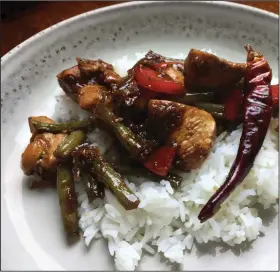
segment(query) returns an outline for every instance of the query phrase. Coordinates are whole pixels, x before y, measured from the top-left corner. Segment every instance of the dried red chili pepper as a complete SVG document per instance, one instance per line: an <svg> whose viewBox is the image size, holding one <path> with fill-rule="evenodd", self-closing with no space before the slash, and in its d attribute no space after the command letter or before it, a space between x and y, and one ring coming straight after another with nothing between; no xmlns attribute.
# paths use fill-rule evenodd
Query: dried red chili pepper
<svg viewBox="0 0 280 272"><path fill-rule="evenodd" d="M214 194L202 209L198 216L199 219L202 223L210 218L219 210L221 205L234 190L246 177L253 165L255 159L262 145L266 135L272 115L272 96L270 86L272 75L271 69L268 63L261 54L253 50L251 46L247 45L245 47L247 54L247 71L245 81L246 79L246 96L244 108L243 123L243 129L236 158L226 179L226 180L218 190Z"/></svg>

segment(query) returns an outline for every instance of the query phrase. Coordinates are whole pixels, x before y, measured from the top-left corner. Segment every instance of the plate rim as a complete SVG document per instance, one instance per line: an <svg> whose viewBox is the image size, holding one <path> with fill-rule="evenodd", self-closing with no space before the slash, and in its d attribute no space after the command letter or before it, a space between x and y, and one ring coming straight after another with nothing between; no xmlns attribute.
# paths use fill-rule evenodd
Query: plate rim
<svg viewBox="0 0 280 272"><path fill-rule="evenodd" d="M41 42L41 40L45 38L46 35L53 34L57 31L57 28L63 27L74 24L85 18L97 16L108 13L112 13L116 11L122 12L131 7L136 6L141 6L142 7L152 5L158 5L162 6L166 5L175 6L179 4L188 6L188 4L202 6L206 7L210 5L215 6L222 9L229 8L234 8L233 12L244 11L248 12L252 16L255 14L265 17L276 23L279 19L279 15L266 11L256 8L235 3L228 2L204 1L172 1L174 2L166 1L159 2L157 1L149 1L145 2L135 1L126 3L116 4L106 7L82 13L62 21L51 26L37 33L21 43L12 49L1 58L1 70L8 67L10 59L11 60L18 56L17 55L25 50L31 50L28 47ZM6 202L4 202L3 208L7 209ZM2 212L2 205L1 210Z"/></svg>
<svg viewBox="0 0 280 272"><path fill-rule="evenodd" d="M273 20L279 20L279 15L275 14L271 12L254 7L232 2L224 1L142 1L132 1L130 2L120 3L100 8L82 13L64 20L53 25L39 32L25 40L6 53L5 55L1 57L1 70L5 68L3 67L19 52L29 46L39 41L43 37L48 34L51 34L56 31L56 29L60 27L69 25L74 23L84 17L87 17L97 15L108 12L112 12L116 10L119 10L135 6L160 5L169 5L180 4L184 3L185 4L208 5L216 6L220 8L232 8L236 10L241 10L246 11L253 14L257 14L269 18Z"/></svg>

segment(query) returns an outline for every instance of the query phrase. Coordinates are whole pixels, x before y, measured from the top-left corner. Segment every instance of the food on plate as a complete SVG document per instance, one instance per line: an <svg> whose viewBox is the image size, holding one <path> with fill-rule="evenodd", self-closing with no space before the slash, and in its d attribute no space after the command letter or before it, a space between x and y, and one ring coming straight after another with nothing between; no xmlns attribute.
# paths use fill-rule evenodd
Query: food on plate
<svg viewBox="0 0 280 272"><path fill-rule="evenodd" d="M199 215L199 219L203 222L213 216L219 209L221 204L230 194L245 178L251 169L258 153L263 144L270 122L272 115L272 95L270 85L271 85L272 73L270 66L263 56L259 53L253 50L251 46L247 45L246 48L248 56L247 57L247 68L245 78L245 89L246 97L244 103L243 124L243 128L237 155L225 182L215 193L202 209Z"/></svg>
<svg viewBox="0 0 280 272"><path fill-rule="evenodd" d="M54 155L56 158L63 159L71 158L71 155L74 150L83 143L86 137L85 133L83 131L79 130L71 132L68 136L65 137L65 138L57 147L54 152Z"/></svg>
<svg viewBox="0 0 280 272"><path fill-rule="evenodd" d="M192 49L185 60L184 65L184 70L185 74L184 81L186 89L190 91L195 91L199 92L205 90L211 90L216 92L220 91L224 92L229 90L235 86L245 75L246 69L246 63L234 63L218 57L212 54L203 51Z"/></svg>
<svg viewBox="0 0 280 272"><path fill-rule="evenodd" d="M81 120L72 120L70 112L58 123L45 116L29 117L31 139L22 155L22 169L25 174L35 176L36 180L31 180L30 189L57 188L62 220L68 241L76 241L82 229L86 244L99 235L107 238L110 252L114 256L117 269L133 270L138 263L143 250L154 253L154 246L172 262L182 262L184 248L191 249L193 242L223 241L231 246L256 239L260 232L261 221L254 206L257 201L267 208L276 203L277 190L271 189L277 177L276 168L279 103L279 85L271 85L272 71L264 56L246 44L247 61L243 63L234 63L207 52L191 49L186 59L169 58L151 51L130 66L125 75L119 75L113 65L99 59L95 60L76 58L77 64L59 73L56 78L64 93L83 114ZM123 256L122 251L132 254L126 260Z"/></svg>
<svg viewBox="0 0 280 272"><path fill-rule="evenodd" d="M40 116L38 117L29 117L29 124L30 130L33 134L30 142L22 155L21 165L23 170L26 175L32 175L36 174L40 176L47 172L51 172L55 171L59 161L53 154L56 149L60 143L62 143L66 136L64 133L52 134L54 133L47 132L39 133L33 123L44 120L45 124L52 125L54 121L44 116Z"/></svg>
<svg viewBox="0 0 280 272"><path fill-rule="evenodd" d="M74 163L80 167L86 170L88 169L96 178L99 182L103 182L107 188L111 190L117 198L123 205L125 209L129 210L137 208L139 204L139 200L128 187L119 173L117 173L109 163L107 163L101 155L97 147L93 146L83 145L73 152Z"/></svg>
<svg viewBox="0 0 280 272"><path fill-rule="evenodd" d="M189 170L198 168L203 162L209 153L216 135L216 123L213 117L208 113L195 107L185 105L170 101L158 100L150 100L148 111L148 119L152 128L165 143L173 146L174 144L177 158L176 166L177 166L184 170Z"/></svg>
<svg viewBox="0 0 280 272"><path fill-rule="evenodd" d="M78 213L78 205L74 181L71 169L65 166L59 165L57 168L57 189L59 198L59 202L61 211L61 215L66 235L69 243L75 242L79 237L79 227L78 220L79 222Z"/></svg>

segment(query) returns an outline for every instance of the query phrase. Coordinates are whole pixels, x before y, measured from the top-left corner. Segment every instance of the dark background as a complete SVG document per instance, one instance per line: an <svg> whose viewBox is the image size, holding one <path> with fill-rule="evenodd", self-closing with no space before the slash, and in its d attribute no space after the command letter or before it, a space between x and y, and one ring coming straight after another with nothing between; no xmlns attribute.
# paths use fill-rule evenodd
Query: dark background
<svg viewBox="0 0 280 272"><path fill-rule="evenodd" d="M71 1L49 1L51 2L43 1L14 1L6 2L1 1L1 20L0 24L1 42L1 57L20 43L42 30L61 21L82 13L109 5L120 3L120 1L79 1L75 2ZM279 1L253 1L251 2L247 1L239 2L240 3L260 8L274 13L279 14Z"/></svg>

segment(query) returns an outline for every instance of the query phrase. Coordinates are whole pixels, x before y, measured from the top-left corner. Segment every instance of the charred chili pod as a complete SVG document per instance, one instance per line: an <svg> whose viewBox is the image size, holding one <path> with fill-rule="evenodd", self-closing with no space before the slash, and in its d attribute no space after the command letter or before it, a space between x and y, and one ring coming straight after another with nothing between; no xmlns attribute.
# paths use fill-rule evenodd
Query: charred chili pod
<svg viewBox="0 0 280 272"><path fill-rule="evenodd" d="M96 111L97 116L102 120L108 125L109 125L121 143L130 154L136 159L140 161L145 161L148 157L154 148L154 144L139 136L133 133L130 129L120 122L120 121L111 110L106 107L99 106Z"/></svg>
<svg viewBox="0 0 280 272"><path fill-rule="evenodd" d="M90 126L91 124L89 120L85 120L66 122L68 123L49 123L41 122L33 120L32 122L32 126L34 127L36 131L40 132L44 132L59 133L65 131L83 130L87 130Z"/></svg>
<svg viewBox="0 0 280 272"><path fill-rule="evenodd" d="M72 243L76 241L79 237L79 231L78 222L79 220L77 208L78 208L78 204L74 184L74 182L71 170L64 166L59 165L57 169L57 187L58 193L61 212L62 222L63 220L64 229L68 239L68 242Z"/></svg>
<svg viewBox="0 0 280 272"><path fill-rule="evenodd" d="M246 92L246 96L244 108L243 123L243 129L236 158L225 181L219 189L214 194L202 209L198 216L199 219L202 223L210 218L219 210L221 205L229 196L239 184L241 184L251 169L255 159L263 143L269 126L272 115L272 95L270 85L271 84L272 72L270 66L263 56L263 55L253 50L251 46L247 45L245 47L247 54L247 70L245 80Z"/></svg>
<svg viewBox="0 0 280 272"><path fill-rule="evenodd" d="M140 202L136 195L131 191L125 183L121 175L115 171L109 163L105 161L103 157L101 156L99 151L97 147L87 145L83 145L73 152L74 159L84 167L86 166L89 170L96 178L99 182L103 182L107 188L111 190L112 192L123 206L126 210L136 209Z"/></svg>
<svg viewBox="0 0 280 272"><path fill-rule="evenodd" d="M68 158L77 146L81 145L84 141L86 137L86 134L82 131L80 129L69 134L63 141L56 149L54 152L54 155L58 158L64 159Z"/></svg>

